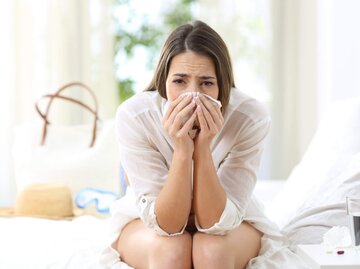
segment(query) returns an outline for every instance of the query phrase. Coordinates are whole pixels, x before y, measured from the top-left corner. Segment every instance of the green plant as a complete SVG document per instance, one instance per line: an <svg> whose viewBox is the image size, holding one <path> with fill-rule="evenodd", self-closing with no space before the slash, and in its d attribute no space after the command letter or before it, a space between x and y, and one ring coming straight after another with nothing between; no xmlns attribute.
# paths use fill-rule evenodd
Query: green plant
<svg viewBox="0 0 360 269"><path fill-rule="evenodd" d="M178 26L192 20L193 19L192 6L196 0L177 0L169 6L170 8L160 11L158 23L151 22L149 17L143 14L139 14L135 8L131 4L131 0L116 0L114 4L115 9L121 9L123 13L126 12L126 18L120 16L122 15L114 13L115 35L115 67L117 71L117 81L119 100L120 104L135 93L134 89L135 83L135 74L122 76L122 71L127 64L134 60L137 49L142 48L146 53L146 58L144 62L146 69L153 70L155 66L161 47L165 39L169 32Z"/></svg>

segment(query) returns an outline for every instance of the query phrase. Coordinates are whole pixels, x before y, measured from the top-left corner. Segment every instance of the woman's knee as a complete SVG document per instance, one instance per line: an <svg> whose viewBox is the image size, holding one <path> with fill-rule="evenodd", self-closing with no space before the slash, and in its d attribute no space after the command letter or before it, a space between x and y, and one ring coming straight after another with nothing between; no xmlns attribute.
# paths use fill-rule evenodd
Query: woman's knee
<svg viewBox="0 0 360 269"><path fill-rule="evenodd" d="M244 221L240 226L231 231L227 234L223 236L218 236L201 233L195 233L193 240L193 257L195 268L245 268L250 260L258 255L261 245L261 239L262 233L257 230L249 224Z"/></svg>
<svg viewBox="0 0 360 269"><path fill-rule="evenodd" d="M184 234L170 237L155 235L154 242L149 253L149 268L191 268L192 261L192 238L189 233L185 232Z"/></svg>
<svg viewBox="0 0 360 269"><path fill-rule="evenodd" d="M197 268L234 268L235 264L235 259L233 254L226 244L224 236L211 235L203 233L196 233L193 237L193 256L194 266Z"/></svg>

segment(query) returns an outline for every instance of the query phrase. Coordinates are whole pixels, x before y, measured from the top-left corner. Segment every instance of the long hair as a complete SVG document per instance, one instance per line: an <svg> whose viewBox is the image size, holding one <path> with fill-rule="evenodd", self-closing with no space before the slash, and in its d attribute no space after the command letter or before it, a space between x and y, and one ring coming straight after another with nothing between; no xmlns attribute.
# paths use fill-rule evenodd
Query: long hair
<svg viewBox="0 0 360 269"><path fill-rule="evenodd" d="M223 108L223 113L229 101L231 88L235 87L231 61L227 47L220 35L205 23L200 21L194 21L194 22L177 27L169 36L165 42L161 52L160 58L151 82L145 91L155 91L157 90L162 97L167 99L166 92L166 81L172 59L179 54L188 51L192 51L210 57L214 62L219 91L218 100L221 101Z"/></svg>

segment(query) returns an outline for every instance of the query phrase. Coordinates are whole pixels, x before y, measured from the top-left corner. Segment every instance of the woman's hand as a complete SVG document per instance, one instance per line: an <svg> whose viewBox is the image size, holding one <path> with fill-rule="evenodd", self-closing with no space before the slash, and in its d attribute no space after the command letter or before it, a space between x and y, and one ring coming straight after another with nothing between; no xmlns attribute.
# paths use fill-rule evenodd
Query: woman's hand
<svg viewBox="0 0 360 269"><path fill-rule="evenodd" d="M223 125L224 121L220 108L215 104L209 100L205 97L200 95L196 100L197 108L196 110L199 123L200 130L195 140L195 151L206 149L210 149L210 144L212 140L215 136L221 129Z"/></svg>
<svg viewBox="0 0 360 269"><path fill-rule="evenodd" d="M179 96L177 99L171 102L163 120L163 126L173 140L175 144L175 150L181 150L186 152L184 153L192 154L194 150L194 141L190 138L189 133L193 126L197 115L195 108L195 104L192 100L192 96Z"/></svg>

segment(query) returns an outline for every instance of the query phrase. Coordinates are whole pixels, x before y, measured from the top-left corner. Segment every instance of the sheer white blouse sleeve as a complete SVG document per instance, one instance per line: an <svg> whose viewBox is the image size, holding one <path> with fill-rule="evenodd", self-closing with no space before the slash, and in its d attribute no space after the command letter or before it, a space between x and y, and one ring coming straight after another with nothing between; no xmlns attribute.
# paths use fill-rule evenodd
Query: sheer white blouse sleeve
<svg viewBox="0 0 360 269"><path fill-rule="evenodd" d="M131 186L135 194L137 206L140 210L140 218L146 226L154 230L159 234L169 236L183 233L187 223L185 223L183 228L179 233L169 234L159 226L154 212L155 200L164 184L168 174L168 168L162 155L152 144L146 135L148 130L144 124L144 119L143 114L132 110L132 105L121 106L118 110L116 118L117 126L117 136L119 144L120 156L121 164L126 172ZM145 122L146 126L150 122Z"/></svg>
<svg viewBox="0 0 360 269"><path fill-rule="evenodd" d="M265 139L269 130L270 124L270 117L265 117L257 121L247 118L242 126L241 131L236 135L235 143L221 163L217 171L218 178L227 195L226 206L218 222L211 227L206 229L201 228L195 218L196 227L201 232L219 235L223 235L239 226L243 220L246 213L246 209L256 183L257 175ZM244 116L245 115L238 115L238 119Z"/></svg>

